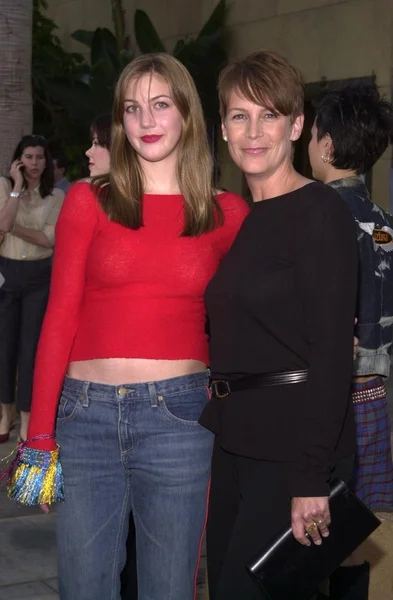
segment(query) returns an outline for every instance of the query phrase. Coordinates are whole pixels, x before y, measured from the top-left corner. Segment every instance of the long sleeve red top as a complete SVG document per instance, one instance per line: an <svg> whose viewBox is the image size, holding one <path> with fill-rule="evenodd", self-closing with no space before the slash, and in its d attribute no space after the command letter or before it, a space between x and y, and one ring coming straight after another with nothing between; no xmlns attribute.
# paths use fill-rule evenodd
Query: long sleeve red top
<svg viewBox="0 0 393 600"><path fill-rule="evenodd" d="M108 219L88 182L81 182L72 186L66 197L56 228L56 243L49 303L42 329L36 360L31 414L28 439L45 434L54 434L58 401L69 362L101 358L195 359L208 363L208 341L205 329L206 312L204 302L205 288L231 245L249 209L241 197L225 192L217 196L225 217L224 224L213 231L196 237L181 237L184 224L184 198L180 195L145 195L143 201L143 226L135 231ZM56 446L52 439L32 442L28 446L49 450Z"/></svg>

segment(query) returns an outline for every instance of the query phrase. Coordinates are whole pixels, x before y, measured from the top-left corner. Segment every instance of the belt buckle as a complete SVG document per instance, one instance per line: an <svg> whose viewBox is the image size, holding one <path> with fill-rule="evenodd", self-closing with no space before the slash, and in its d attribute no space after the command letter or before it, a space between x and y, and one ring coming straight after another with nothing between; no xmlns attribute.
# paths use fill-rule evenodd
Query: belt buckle
<svg viewBox="0 0 393 600"><path fill-rule="evenodd" d="M216 398L221 399L227 398L231 392L229 384L229 382L225 380L213 380L211 383L211 389L212 393ZM226 388L224 392L220 391L220 386L224 384L225 388Z"/></svg>

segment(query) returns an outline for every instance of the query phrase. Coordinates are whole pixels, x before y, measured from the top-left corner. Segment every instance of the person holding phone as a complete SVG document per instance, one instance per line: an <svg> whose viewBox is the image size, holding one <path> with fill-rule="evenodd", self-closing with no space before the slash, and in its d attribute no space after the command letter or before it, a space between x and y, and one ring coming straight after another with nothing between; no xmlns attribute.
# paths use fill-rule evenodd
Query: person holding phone
<svg viewBox="0 0 393 600"><path fill-rule="evenodd" d="M9 177L0 177L0 256L0 270L5 280L0 292L0 398L1 404L0 443L8 442L12 421L14 400L21 417L20 440L26 439L29 420L32 391L32 380L36 348L47 303L49 288L54 237L54 229L65 194L54 187L53 165L44 137L36 135L27 135L22 138L14 151Z"/></svg>

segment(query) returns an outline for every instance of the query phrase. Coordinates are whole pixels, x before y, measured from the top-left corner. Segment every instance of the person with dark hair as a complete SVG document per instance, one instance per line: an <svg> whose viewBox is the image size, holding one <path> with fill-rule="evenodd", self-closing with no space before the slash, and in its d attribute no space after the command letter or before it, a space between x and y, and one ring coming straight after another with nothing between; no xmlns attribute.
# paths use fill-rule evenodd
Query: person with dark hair
<svg viewBox="0 0 393 600"><path fill-rule="evenodd" d="M65 194L71 186L71 183L66 176L66 172L69 166L68 161L63 151L59 150L55 150L51 152L54 168L54 175L55 187L62 190Z"/></svg>
<svg viewBox="0 0 393 600"><path fill-rule="evenodd" d="M355 227L350 213L336 192L323 184L306 179L293 169L292 146L302 133L304 96L303 80L297 69L276 52L258 51L227 66L220 75L219 89L223 136L233 160L245 174L254 203L234 243L207 287L205 297L210 326L211 399L199 421L215 433L207 539L209 590L211 600L257 600L264 597L244 566L275 538L290 521L295 539L303 545L321 544L328 535L331 520L328 498L333 477L349 481L353 472L354 426L349 395L353 357L353 338L357 277L357 253Z"/></svg>
<svg viewBox="0 0 393 600"><path fill-rule="evenodd" d="M218 191L212 185L213 165L200 99L190 73L174 56L159 53L139 56L125 67L115 88L110 147L110 172L73 185L66 197L56 229L56 246L50 297L37 353L31 418L26 444L22 446L12 473L9 496L26 504L46 504L65 499L56 506L60 597L64 600L120 600L121 572L126 560L126 544L131 512L135 520L139 598L154 600L194 600L202 536L205 528L213 436L197 422L209 398L208 344L204 290L234 239L249 210L244 200L235 194ZM97 126L97 142L104 145Z"/></svg>
<svg viewBox="0 0 393 600"><path fill-rule="evenodd" d="M0 270L6 281L0 291L0 400L1 404L0 443L7 442L12 424L12 406L15 400L21 419L20 438L25 441L29 421L35 353L48 298L55 227L64 196L63 192L54 188L53 164L45 139L38 135L27 135L22 138L14 152L9 178L0 177L0 236L3 240L0 246Z"/></svg>
<svg viewBox="0 0 393 600"><path fill-rule="evenodd" d="M390 370L393 335L393 217L373 203L361 176L370 170L393 140L393 107L389 101L381 97L376 85L358 83L326 94L318 105L309 148L309 155L314 177L338 192L351 212L356 225L359 254L359 278L356 334L359 339L359 346L353 369L352 398L355 414L357 441L354 488L360 499L373 510L391 511L393 507L393 472L390 430L385 381ZM338 600L364 600L368 598L369 576L369 563L363 563L355 552L331 578L331 597Z"/></svg>
<svg viewBox="0 0 393 600"><path fill-rule="evenodd" d="M86 151L86 155L89 159L89 169L91 177L109 174L110 160L111 126L112 115L108 113L97 116L93 121L90 128L90 131L92 143L90 148Z"/></svg>

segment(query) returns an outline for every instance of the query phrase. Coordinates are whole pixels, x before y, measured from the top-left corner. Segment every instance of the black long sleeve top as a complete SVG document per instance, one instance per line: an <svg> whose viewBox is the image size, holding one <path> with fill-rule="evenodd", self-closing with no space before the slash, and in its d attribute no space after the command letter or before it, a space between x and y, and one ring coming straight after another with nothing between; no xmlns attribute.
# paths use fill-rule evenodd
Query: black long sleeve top
<svg viewBox="0 0 393 600"><path fill-rule="evenodd" d="M205 296L210 326L210 362L213 378L231 379L247 375L302 369L309 369L307 383L260 388L232 394L226 399L213 399L202 414L200 423L217 433L223 448L241 455L268 460L288 461L292 466L289 487L292 496L323 496L329 493L329 476L336 459L354 453L354 427L350 394L350 384L353 365L353 339L357 281L357 247L355 226L351 215L344 202L334 190L320 183L311 183L296 191L254 204L252 211L246 218L238 236L207 288Z"/></svg>

